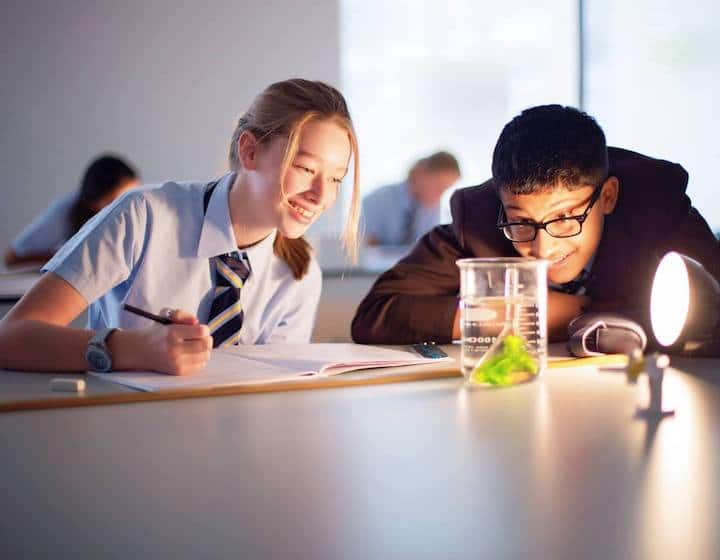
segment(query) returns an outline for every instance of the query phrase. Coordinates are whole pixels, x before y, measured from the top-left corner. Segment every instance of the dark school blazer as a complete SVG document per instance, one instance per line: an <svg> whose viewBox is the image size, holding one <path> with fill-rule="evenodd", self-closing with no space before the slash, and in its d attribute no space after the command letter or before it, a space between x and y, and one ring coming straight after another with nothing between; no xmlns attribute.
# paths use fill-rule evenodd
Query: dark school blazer
<svg viewBox="0 0 720 560"><path fill-rule="evenodd" d="M680 165L622 149L609 147L609 173L619 179L619 198L612 214L605 216L604 229L592 267L593 277L585 292L593 300L589 310L613 311L640 322L652 341L649 319L650 291L655 270L664 253L674 250L699 260L716 278L720 278L720 245L704 219L692 205L686 193L688 174ZM449 344L458 303L459 275L455 261L460 258L518 256L513 246L496 227L500 201L490 180L481 185L460 189L451 198L452 223L436 227L418 241L410 253L379 278L358 307L352 323L352 335L355 342L377 344L405 344L429 341Z"/></svg>

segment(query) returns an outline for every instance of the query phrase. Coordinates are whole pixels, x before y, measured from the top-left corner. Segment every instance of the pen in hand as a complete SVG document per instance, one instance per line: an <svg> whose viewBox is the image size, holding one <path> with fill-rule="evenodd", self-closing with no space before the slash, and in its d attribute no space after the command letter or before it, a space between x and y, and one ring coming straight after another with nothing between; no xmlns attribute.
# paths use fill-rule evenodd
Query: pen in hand
<svg viewBox="0 0 720 560"><path fill-rule="evenodd" d="M156 315L133 306L126 303L123 305L123 309L129 312L134 314L162 324L167 325L173 324L173 322L170 318L162 316Z"/></svg>

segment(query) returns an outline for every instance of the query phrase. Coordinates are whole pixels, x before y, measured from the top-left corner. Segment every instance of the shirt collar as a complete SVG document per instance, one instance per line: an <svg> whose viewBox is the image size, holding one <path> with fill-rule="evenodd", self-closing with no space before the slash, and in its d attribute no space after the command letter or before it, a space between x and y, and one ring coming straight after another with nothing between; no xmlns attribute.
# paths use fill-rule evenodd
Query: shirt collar
<svg viewBox="0 0 720 560"><path fill-rule="evenodd" d="M212 192L204 218L197 251L198 258L209 258L229 253L242 252L246 254L251 269L260 270L265 268L273 253L273 245L277 234L276 230L259 242L252 246L239 251L232 227L229 206L229 192L236 175L233 171L221 177Z"/></svg>
<svg viewBox="0 0 720 560"><path fill-rule="evenodd" d="M207 209L204 215L202 228L198 245L197 254L198 258L209 258L219 255L232 252L237 250L237 245L233 232L229 209L229 191L235 179L235 173L231 172L223 176L218 182L211 195Z"/></svg>
<svg viewBox="0 0 720 560"><path fill-rule="evenodd" d="M272 233L259 242L251 246L241 250L235 249L235 250L245 254L251 271L255 271L264 270L268 265L268 263L272 256L274 251L274 242L277 235L277 230L273 230Z"/></svg>

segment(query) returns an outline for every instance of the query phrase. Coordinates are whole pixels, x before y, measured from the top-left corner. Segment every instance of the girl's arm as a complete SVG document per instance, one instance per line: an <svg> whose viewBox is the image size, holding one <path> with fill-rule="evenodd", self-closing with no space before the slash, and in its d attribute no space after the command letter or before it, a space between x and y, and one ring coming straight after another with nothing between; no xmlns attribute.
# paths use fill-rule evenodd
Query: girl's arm
<svg viewBox="0 0 720 560"><path fill-rule="evenodd" d="M86 371L89 367L84 357L87 345L93 334L92 330L71 328L66 326L87 307L87 302L75 288L54 273L46 273L0 322L0 368L7 369L45 371ZM181 375L195 372L203 368L209 357L212 341L206 325L200 325L195 317L188 313L177 310L170 316L177 324L167 326L158 324L143 330L118 330L109 337L107 343L113 358L113 370L150 370Z"/></svg>

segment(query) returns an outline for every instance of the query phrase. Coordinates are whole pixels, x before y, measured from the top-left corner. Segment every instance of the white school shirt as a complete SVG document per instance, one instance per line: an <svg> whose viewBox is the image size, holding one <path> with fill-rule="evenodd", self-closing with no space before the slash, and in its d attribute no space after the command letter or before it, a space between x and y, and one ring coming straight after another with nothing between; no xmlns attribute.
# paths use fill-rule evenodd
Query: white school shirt
<svg viewBox="0 0 720 560"><path fill-rule="evenodd" d="M92 330L106 327L143 328L150 326L151 321L120 309L123 302L157 314L164 308L180 308L195 314L202 323L208 323L215 285L215 267L211 257L238 251L230 219L228 196L235 174L230 172L219 180L204 214L203 197L208 183L169 182L156 189L129 191L92 218L42 269L53 272L67 281L90 303L88 325ZM295 279L286 263L273 253L274 232L255 246L244 249L251 272L240 293L244 315L240 344L256 344L280 342L309 342L321 290L321 271L315 259L311 260L308 273L300 280Z"/></svg>
<svg viewBox="0 0 720 560"><path fill-rule="evenodd" d="M33 254L55 253L71 235L70 212L79 195L77 191L58 197L40 214L29 223L11 243L11 248L17 256L22 257Z"/></svg>

